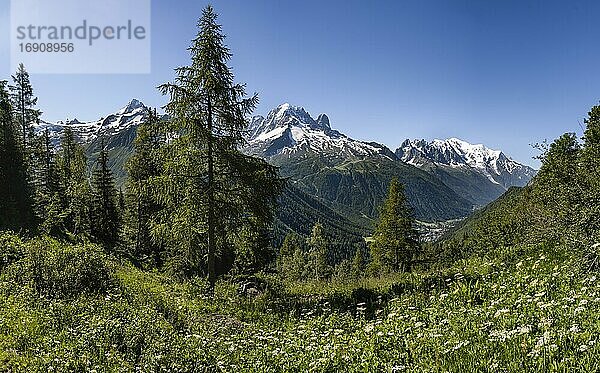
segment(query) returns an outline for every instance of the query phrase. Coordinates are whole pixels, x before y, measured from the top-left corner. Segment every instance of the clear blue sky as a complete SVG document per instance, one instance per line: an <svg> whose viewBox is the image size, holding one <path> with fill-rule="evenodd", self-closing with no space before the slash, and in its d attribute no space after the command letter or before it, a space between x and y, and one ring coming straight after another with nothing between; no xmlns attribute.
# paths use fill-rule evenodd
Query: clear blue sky
<svg viewBox="0 0 600 373"><path fill-rule="evenodd" d="M234 55L232 65L239 81L247 83L249 91L257 91L262 99L256 114L266 114L269 109L283 102L304 106L311 114L328 113L334 127L354 138L379 141L395 149L405 138L438 138L455 137L501 149L519 161L537 165L531 158L536 153L528 144L556 137L566 131L581 132L580 125L589 108L600 100L600 21L600 3L591 1L424 1L219 1L213 2ZM196 21L207 2L195 0L152 0L152 73L148 75L33 75L32 80L45 118L51 120L77 117L81 120L91 120L122 106L133 96L152 106L163 105L165 100L154 87L173 78L173 67L189 63L187 48L196 31ZM0 78L8 78L8 0L0 0Z"/></svg>

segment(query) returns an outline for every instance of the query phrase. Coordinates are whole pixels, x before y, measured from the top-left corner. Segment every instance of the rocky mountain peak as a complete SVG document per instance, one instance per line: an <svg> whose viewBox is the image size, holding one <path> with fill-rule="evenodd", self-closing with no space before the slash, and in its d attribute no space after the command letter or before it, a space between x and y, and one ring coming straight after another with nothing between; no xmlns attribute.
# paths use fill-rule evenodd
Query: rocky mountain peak
<svg viewBox="0 0 600 373"><path fill-rule="evenodd" d="M124 114L131 113L138 109L143 108L144 108L144 104L140 101L134 98L124 107L115 114Z"/></svg>
<svg viewBox="0 0 600 373"><path fill-rule="evenodd" d="M329 118L326 114L322 113L324 114L320 114L317 119L317 124L321 127L325 129L330 129L330 122Z"/></svg>
<svg viewBox="0 0 600 373"><path fill-rule="evenodd" d="M429 142L425 140L405 140L395 154L404 162L420 167L430 164L451 167L469 167L484 175L491 181L504 187L515 185L521 186L526 184L535 174L535 170L528 166L519 163L509 158L501 151L488 148L481 144L473 144L457 138L451 138L444 140L435 139Z"/></svg>

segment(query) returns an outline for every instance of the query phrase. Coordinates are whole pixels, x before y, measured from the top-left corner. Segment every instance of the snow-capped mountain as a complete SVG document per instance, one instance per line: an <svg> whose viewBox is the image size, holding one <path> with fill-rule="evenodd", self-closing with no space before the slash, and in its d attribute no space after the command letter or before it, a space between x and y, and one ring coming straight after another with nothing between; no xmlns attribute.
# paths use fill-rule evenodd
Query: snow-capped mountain
<svg viewBox="0 0 600 373"><path fill-rule="evenodd" d="M262 116L256 116L252 118L248 131L246 152L266 157L299 155L308 151L340 158L382 155L395 159L394 154L387 148L381 144L364 142L352 139L341 133L331 128L330 121L326 114L321 114L315 119L303 108L285 103L270 111L266 118Z"/></svg>
<svg viewBox="0 0 600 373"><path fill-rule="evenodd" d="M88 122L81 122L77 119L70 120L53 123L42 121L37 125L33 125L36 133L40 133L48 129L53 144L57 145L65 127L71 128L77 140L84 144L88 144L92 142L100 136L111 137L135 128L146 119L147 111L143 103L136 99L132 99L127 105L115 112L99 119L99 120ZM136 131L128 131L134 134Z"/></svg>
<svg viewBox="0 0 600 373"><path fill-rule="evenodd" d="M247 144L242 150L246 153L262 157L280 168L282 176L289 178L294 186L337 211L357 219L371 219L377 216L377 206L381 201L392 177L399 177L406 188L407 196L415 208L417 217L426 221L451 219L467 215L474 206L482 206L500 196L508 187L525 185L536 172L532 169L514 161L499 151L491 150L482 145L473 145L457 139L428 141L420 140L407 140L395 153L382 144L355 140L332 128L331 121L325 113L314 118L303 108L285 103L270 111L266 117L256 116L252 118L246 136ZM138 125L146 119L147 111L139 100L133 99L121 109L96 121L82 122L76 119L54 123L42 122L34 127L38 134L48 129L53 142L57 145L65 128L70 127L79 141L84 145L90 162L94 161L101 144L109 150L110 166L120 186L127 176L123 166L130 155Z"/></svg>
<svg viewBox="0 0 600 373"><path fill-rule="evenodd" d="M459 139L437 140L430 142L423 140L406 140L395 153L382 144L355 140L332 128L330 120L326 114L321 114L314 118L304 108L285 103L270 111L266 117L256 116L252 118L247 134L247 145L244 151L264 158L280 167L281 173L303 187L306 192L314 194L321 198L353 203L352 199L344 200L344 193L349 193L358 199L360 195L369 195L372 201L379 199L379 195L368 193L377 188L384 190L390 177L398 175L405 184L415 206L423 205L423 216L437 212L430 206L434 196L446 195L435 203L443 204L445 200L454 201L456 205L469 209L473 206L482 206L496 199L510 187L527 185L536 171L511 159L500 151L489 149L482 145L473 145ZM420 192L438 182L436 191ZM375 180L366 181L360 178L365 175L374 175ZM365 209L360 212L369 215L375 210ZM429 178L425 184L420 182Z"/></svg>
<svg viewBox="0 0 600 373"><path fill-rule="evenodd" d="M405 162L421 168L432 164L457 168L469 167L485 176L493 183L500 185L505 188L512 186L522 186L527 184L535 174L535 170L528 166L519 163L506 156L502 151L490 149L481 144L472 144L456 138L451 138L446 140L434 140L429 142L425 140L405 140L396 151L398 158Z"/></svg>
<svg viewBox="0 0 600 373"><path fill-rule="evenodd" d="M392 160L399 160L422 169L431 164L456 168L471 169L486 177L491 183L499 185L504 189L509 187L526 185L535 174L535 170L513 160L500 151L490 149L480 144L474 145L459 139L435 140L430 142L423 140L406 140L394 154L383 144L355 140L331 128L330 120L326 114L320 114L315 120L304 108L285 103L270 111L266 117L256 116L252 118L248 131L246 152L268 158L286 158L303 155L308 152L334 158L360 158L376 156L382 156Z"/></svg>

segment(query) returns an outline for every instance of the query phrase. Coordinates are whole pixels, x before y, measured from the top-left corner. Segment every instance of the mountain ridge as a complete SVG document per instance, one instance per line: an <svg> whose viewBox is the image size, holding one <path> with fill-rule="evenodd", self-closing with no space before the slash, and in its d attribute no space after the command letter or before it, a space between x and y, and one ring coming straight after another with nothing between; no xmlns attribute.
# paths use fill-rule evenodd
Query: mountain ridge
<svg viewBox="0 0 600 373"><path fill-rule="evenodd" d="M261 157L280 168L281 176L289 178L294 187L348 220L348 224L356 224L370 230L378 214L377 207L383 199L388 184L392 177L398 177L406 186L406 193L418 219L425 221L436 221L461 218L470 214L474 208L487 204L505 191L505 187L486 178L481 171L467 165L460 156L453 154L456 163L459 158L465 163L459 167L454 164L441 162L442 158L419 163L410 159L401 159L411 152L400 151L402 147L395 151L380 143L356 140L333 128L331 118L323 112L314 118L304 107L284 103L274 108L265 116L257 115L251 118L246 134L247 145L242 149L245 153ZM85 146L91 165L102 143L109 152L110 165L117 180L117 186L123 186L126 175L123 166L131 153L137 127L146 117L147 112L143 103L135 98L118 110L95 121L83 122L75 119L53 123L43 122L36 126L36 133L49 128L53 142L57 143L64 128L71 127L77 139ZM406 140L403 145L420 144L421 149L428 143L424 140ZM466 146L477 147L457 139L452 139Z"/></svg>
<svg viewBox="0 0 600 373"><path fill-rule="evenodd" d="M136 127L146 119L148 113L144 104L139 100L134 98L128 102L125 106L112 113L93 121L82 122L75 118L71 120L53 122L55 123L41 120L39 124L34 124L34 132L40 133L48 129L52 143L57 146L61 136L65 128L70 128L78 141L84 145L91 143L97 138L103 136L109 137L131 129L132 127Z"/></svg>
<svg viewBox="0 0 600 373"><path fill-rule="evenodd" d="M472 144L456 138L450 138L445 140L435 139L429 142L425 140L412 140L406 139L396 151L396 155L403 161L421 168L430 162L441 166L458 167L467 166L479 172L486 177L493 183L500 185L506 189L512 186L525 186L535 174L535 169L515 161L501 151L488 148L482 144Z"/></svg>
<svg viewBox="0 0 600 373"><path fill-rule="evenodd" d="M440 180L461 198L465 199L475 207L481 207L494 200L512 186L525 186L535 174L535 170L528 166L512 160L501 151L488 148L481 144L472 144L456 138L429 141L423 140L405 140L399 148L394 151L382 143L356 140L332 128L330 118L325 114L319 114L315 120L303 107L285 103L274 108L265 116L253 116L248 132L246 152L262 157L286 169L289 163L304 163L304 157L317 156L334 164L339 164L371 158L404 163L424 171ZM307 175L290 172L288 176L305 179Z"/></svg>

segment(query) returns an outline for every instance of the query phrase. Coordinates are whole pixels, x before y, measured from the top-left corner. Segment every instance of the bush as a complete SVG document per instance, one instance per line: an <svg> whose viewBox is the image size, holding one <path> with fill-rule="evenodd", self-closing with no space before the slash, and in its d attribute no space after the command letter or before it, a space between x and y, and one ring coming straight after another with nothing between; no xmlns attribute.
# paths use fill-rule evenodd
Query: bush
<svg viewBox="0 0 600 373"><path fill-rule="evenodd" d="M20 258L7 267L6 274L12 281L24 285L28 283L32 285L39 294L48 297L68 298L83 294L97 294L106 292L114 282L112 269L109 265L106 256L98 246L92 245L71 245L47 238L41 238L22 244L24 248L23 252L16 250L12 257L13 258L22 253ZM10 252L3 247L3 252Z"/></svg>
<svg viewBox="0 0 600 373"><path fill-rule="evenodd" d="M23 244L19 237L12 233L8 232L6 233L0 233L0 274L11 264L16 262L24 257Z"/></svg>

